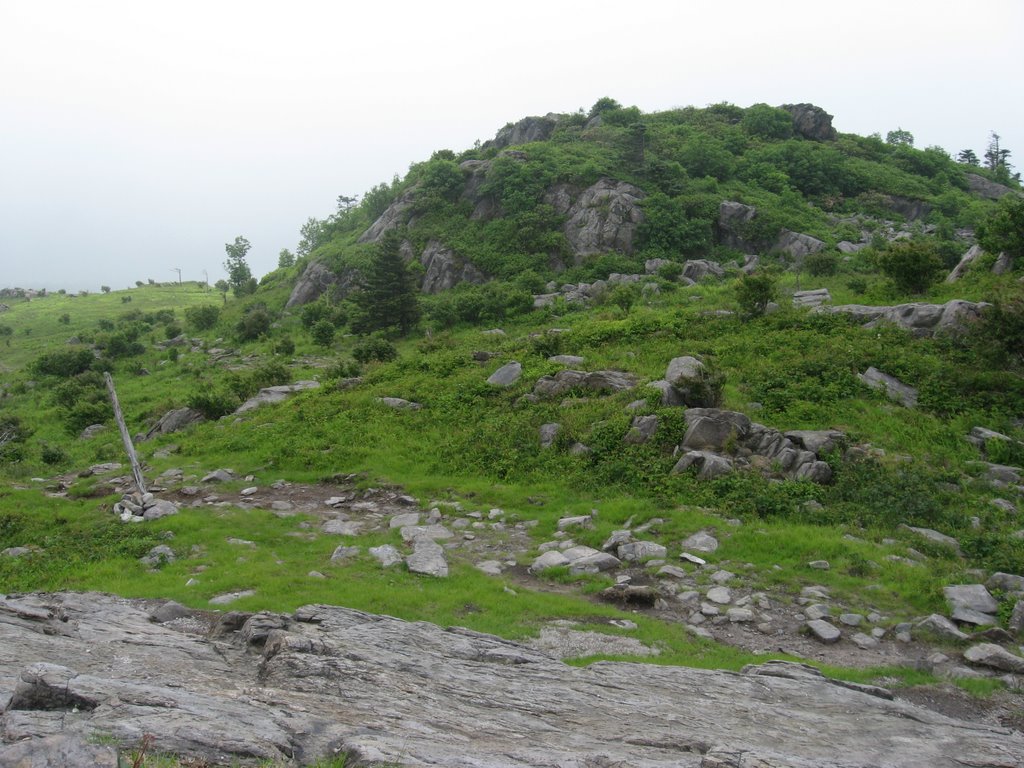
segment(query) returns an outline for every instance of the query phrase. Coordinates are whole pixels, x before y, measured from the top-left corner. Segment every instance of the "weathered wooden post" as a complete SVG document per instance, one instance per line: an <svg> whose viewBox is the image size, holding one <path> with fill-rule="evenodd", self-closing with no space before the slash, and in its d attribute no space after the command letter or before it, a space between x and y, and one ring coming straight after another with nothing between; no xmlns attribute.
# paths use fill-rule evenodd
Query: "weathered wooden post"
<svg viewBox="0 0 1024 768"><path fill-rule="evenodd" d="M132 469L133 476L139 493L140 498L147 493L144 479L140 465L120 407L112 377L109 372L105 372L104 377L111 400L115 417Z"/></svg>

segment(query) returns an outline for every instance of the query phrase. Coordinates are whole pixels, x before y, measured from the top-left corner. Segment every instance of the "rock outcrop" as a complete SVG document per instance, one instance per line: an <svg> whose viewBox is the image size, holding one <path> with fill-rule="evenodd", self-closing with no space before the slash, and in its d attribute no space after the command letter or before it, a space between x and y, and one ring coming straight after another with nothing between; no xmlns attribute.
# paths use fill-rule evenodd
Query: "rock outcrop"
<svg viewBox="0 0 1024 768"><path fill-rule="evenodd" d="M162 416L148 431L141 436L141 440L147 440L160 435L173 433L184 429L194 424L202 422L206 419L200 411L186 407L170 410Z"/></svg>
<svg viewBox="0 0 1024 768"><path fill-rule="evenodd" d="M967 173L966 177L968 184L969 191L974 194L986 199L992 200L996 200L1013 191L1010 187L989 180L977 174Z"/></svg>
<svg viewBox="0 0 1024 768"><path fill-rule="evenodd" d="M554 113L550 113L544 116L532 116L524 118L515 123L508 124L498 131L494 138L481 145L483 149L495 148L499 149L537 141L548 140L559 122L560 116Z"/></svg>
<svg viewBox="0 0 1024 768"><path fill-rule="evenodd" d="M971 265L978 257L982 255L983 251L979 245L975 244L964 253L960 260L945 279L945 282L952 283L961 279L967 272Z"/></svg>
<svg viewBox="0 0 1024 768"><path fill-rule="evenodd" d="M265 405L279 403L298 392L319 388L320 383L312 380L300 381L287 385L274 386L261 389L257 394L243 403L233 414L237 415L245 413Z"/></svg>
<svg viewBox="0 0 1024 768"><path fill-rule="evenodd" d="M341 273L336 273L329 269L324 263L317 261L312 261L307 266L297 281L286 304L286 308L305 305L314 301L331 289L336 289L339 298L343 298L358 284L359 274L357 270L350 268L343 269Z"/></svg>
<svg viewBox="0 0 1024 768"><path fill-rule="evenodd" d="M892 699L886 690L829 680L807 665L772 661L736 672L605 662L575 668L531 648L484 634L320 605L306 606L289 615L193 612L165 621L145 603L106 595L64 594L0 598L0 733L0 765L18 765L53 753L58 739L64 765L83 765L79 753L113 767L112 744L96 744L96 735L136 749L143 734L152 734L151 750L209 763L306 765L345 754L351 763L452 766L704 766L785 766L789 768L858 768L877 765L996 768L1024 761L1024 734L956 719Z"/></svg>
<svg viewBox="0 0 1024 768"><path fill-rule="evenodd" d="M929 336L943 332L954 333L963 331L971 323L979 319L982 311L990 305L983 302L972 302L961 300L952 300L944 304L909 303L892 306L876 306L854 305L820 306L811 311L849 315L866 327L874 327L883 322L891 323L918 336Z"/></svg>
<svg viewBox="0 0 1024 768"><path fill-rule="evenodd" d="M757 212L755 207L734 201L723 201L720 205L717 226L717 237L720 244L727 247L737 249L747 253L757 250L757 244L747 237L745 233L745 226L755 217Z"/></svg>
<svg viewBox="0 0 1024 768"><path fill-rule="evenodd" d="M371 243L376 242L387 232L407 223L415 199L416 189L414 186L400 195L359 238L358 243Z"/></svg>
<svg viewBox="0 0 1024 768"><path fill-rule="evenodd" d="M452 288L461 283L481 284L487 281L487 276L471 263L458 256L452 250L436 240L430 240L424 249L419 259L425 269L421 283L421 289L424 294L435 294Z"/></svg>
<svg viewBox="0 0 1024 768"><path fill-rule="evenodd" d="M644 219L639 203L644 194L640 189L626 182L604 178L582 192L564 212L567 218L563 230L577 263L581 263L585 257L608 252L632 253L637 229ZM553 200L558 211L558 197Z"/></svg>
<svg viewBox="0 0 1024 768"><path fill-rule="evenodd" d="M817 141L830 141L835 139L837 135L836 131L832 125L833 116L829 114L819 107L812 104L803 103L792 105L782 105L781 108L792 114L794 131L797 136Z"/></svg>

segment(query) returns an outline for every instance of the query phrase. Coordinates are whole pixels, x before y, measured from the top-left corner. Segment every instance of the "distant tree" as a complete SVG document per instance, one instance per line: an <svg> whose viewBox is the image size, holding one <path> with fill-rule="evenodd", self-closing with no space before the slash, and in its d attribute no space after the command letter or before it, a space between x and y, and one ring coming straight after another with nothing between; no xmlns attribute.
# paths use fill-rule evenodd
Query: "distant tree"
<svg viewBox="0 0 1024 768"><path fill-rule="evenodd" d="M279 254L278 265L279 268L285 268L294 266L296 259L295 255L290 252L287 248L281 250Z"/></svg>
<svg viewBox="0 0 1024 768"><path fill-rule="evenodd" d="M227 254L227 258L223 264L224 268L228 275L228 282L237 297L244 295L250 292L252 273L246 261L246 257L251 247L249 241L242 236L237 236L233 243L225 243L225 250Z"/></svg>
<svg viewBox="0 0 1024 768"><path fill-rule="evenodd" d="M602 97L595 102L588 114L588 118L592 118L603 113L608 111L622 109L621 104L614 99L607 97Z"/></svg>
<svg viewBox="0 0 1024 768"><path fill-rule="evenodd" d="M220 309L213 305L201 305L186 308L184 312L185 318L189 325L197 330L207 330L213 328L219 319Z"/></svg>
<svg viewBox="0 0 1024 768"><path fill-rule="evenodd" d="M1019 181L1021 174L1011 175L1010 170L1012 166L1008 160L1011 152L1000 145L1000 136L992 130L985 154L986 167L995 173L997 179L1004 183L1009 183L1013 180Z"/></svg>
<svg viewBox="0 0 1024 768"><path fill-rule="evenodd" d="M226 280L220 279L215 282L214 287L219 291L225 294L230 290L230 286Z"/></svg>
<svg viewBox="0 0 1024 768"><path fill-rule="evenodd" d="M941 256L933 243L925 240L916 241L900 241L892 244L878 256L878 265L882 272L894 282L899 290L906 293L919 294L924 292L938 277L943 267Z"/></svg>
<svg viewBox="0 0 1024 768"><path fill-rule="evenodd" d="M101 286L101 292L105 294L110 293L111 291L111 287L106 285L102 285L104 286Z"/></svg>
<svg viewBox="0 0 1024 768"><path fill-rule="evenodd" d="M914 137L912 133L901 128L888 132L885 139L886 143L892 145L913 147L914 143Z"/></svg>
<svg viewBox="0 0 1024 768"><path fill-rule="evenodd" d="M958 162L971 166L979 166L980 162L978 157L972 149L964 149L959 152L957 158Z"/></svg>
<svg viewBox="0 0 1024 768"><path fill-rule="evenodd" d="M357 206L358 202L358 197L356 197L345 195L339 195L337 198L337 204L338 212L342 214L347 214Z"/></svg>
<svg viewBox="0 0 1024 768"><path fill-rule="evenodd" d="M296 249L297 256L302 257L309 256L314 250L327 241L328 234L326 223L311 216L300 229L300 241Z"/></svg>
<svg viewBox="0 0 1024 768"><path fill-rule="evenodd" d="M356 299L359 315L352 321L352 328L356 333L363 334L385 329L396 329L403 335L408 333L419 319L420 309L412 276L406 267L400 252L401 235L392 229L378 242L376 251L364 276L363 286Z"/></svg>

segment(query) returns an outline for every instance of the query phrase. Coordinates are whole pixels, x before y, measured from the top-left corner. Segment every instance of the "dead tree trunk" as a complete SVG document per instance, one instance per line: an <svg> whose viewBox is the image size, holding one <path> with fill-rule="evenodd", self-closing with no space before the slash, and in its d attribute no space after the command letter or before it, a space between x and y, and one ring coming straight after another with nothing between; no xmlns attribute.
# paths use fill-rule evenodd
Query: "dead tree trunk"
<svg viewBox="0 0 1024 768"><path fill-rule="evenodd" d="M147 493L141 468L121 410L112 378L110 372L105 372L104 377L111 400L116 421L131 465L133 475L140 497Z"/></svg>

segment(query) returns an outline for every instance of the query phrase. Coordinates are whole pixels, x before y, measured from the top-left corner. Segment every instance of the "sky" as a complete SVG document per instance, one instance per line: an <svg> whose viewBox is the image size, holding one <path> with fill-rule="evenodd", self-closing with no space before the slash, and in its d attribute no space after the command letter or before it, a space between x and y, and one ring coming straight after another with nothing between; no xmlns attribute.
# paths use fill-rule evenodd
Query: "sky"
<svg viewBox="0 0 1024 768"><path fill-rule="evenodd" d="M224 277L225 244L241 234L253 244L247 260L256 276L274 269L281 248L295 249L303 222L332 214L338 195L358 195L445 147L460 152L524 116L587 109L604 95L647 112L691 105L813 102L833 114L836 130L864 135L901 128L913 133L918 148L937 144L953 154L968 147L981 156L994 129L1018 170L1024 168L1024 102L1018 95L1024 68L1024 4L1020 0L807 2L803 0L655 1L561 0L390 2L182 0L174 1L0 0L0 286L76 290L129 287L137 280L216 279Z"/></svg>

